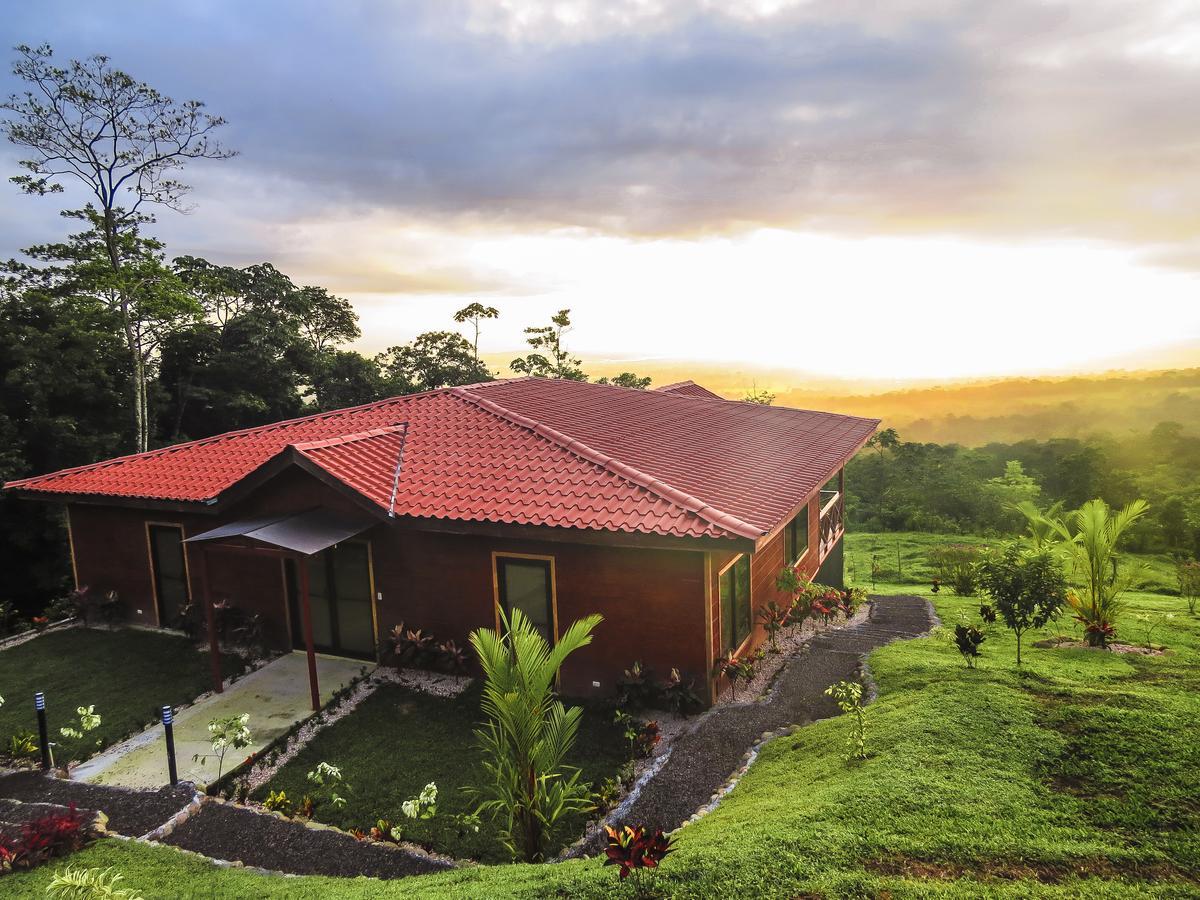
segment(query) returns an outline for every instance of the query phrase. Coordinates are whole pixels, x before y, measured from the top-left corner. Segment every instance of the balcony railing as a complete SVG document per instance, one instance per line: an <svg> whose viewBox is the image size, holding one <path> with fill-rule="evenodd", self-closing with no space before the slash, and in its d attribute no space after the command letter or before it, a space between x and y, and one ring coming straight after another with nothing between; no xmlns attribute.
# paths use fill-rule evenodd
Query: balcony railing
<svg viewBox="0 0 1200 900"><path fill-rule="evenodd" d="M841 491L831 490L822 490L820 494L821 504L819 523L819 559L823 560L836 544L844 532L844 499Z"/></svg>

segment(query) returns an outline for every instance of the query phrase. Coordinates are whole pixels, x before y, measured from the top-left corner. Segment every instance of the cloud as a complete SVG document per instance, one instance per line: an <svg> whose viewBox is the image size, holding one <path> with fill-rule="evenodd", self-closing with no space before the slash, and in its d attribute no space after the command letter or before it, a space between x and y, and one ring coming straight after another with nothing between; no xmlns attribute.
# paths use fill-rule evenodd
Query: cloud
<svg viewBox="0 0 1200 900"><path fill-rule="evenodd" d="M1182 265L1200 244L1200 120L1193 116L1200 18L1193 5L1168 2L921 0L767 0L735 6L710 0L566 0L560 3L479 2L341 3L295 2L158 4L128 0L111 6L26 4L8 12L12 40L53 42L62 58L96 52L177 97L199 97L230 121L225 136L239 158L190 167L199 212L191 217L165 216L159 226L171 245L236 263L266 258L343 290L435 293L512 292L511 276L480 268L459 240L453 255L421 230L468 237L475 230L529 235L569 227L636 239L746 233L763 226L849 235L930 234L990 239L1097 238L1147 249L1147 258ZM0 241L55 229L51 211L31 217L15 201L0 212Z"/></svg>

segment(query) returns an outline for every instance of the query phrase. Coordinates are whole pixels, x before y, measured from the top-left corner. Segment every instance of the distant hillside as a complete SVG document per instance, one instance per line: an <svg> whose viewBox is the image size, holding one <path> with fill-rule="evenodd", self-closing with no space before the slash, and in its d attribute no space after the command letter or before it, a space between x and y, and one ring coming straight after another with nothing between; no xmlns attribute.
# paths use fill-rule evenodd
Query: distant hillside
<svg viewBox="0 0 1200 900"><path fill-rule="evenodd" d="M1160 421L1177 421L1192 430L1200 420L1200 368L1158 372L1085 376L1066 378L1013 379L886 392L878 394L839 395L821 391L795 390L780 392L777 403L880 417L886 426L895 427L905 440L931 441L972 446L994 441L1010 442L1029 438L1084 437L1103 434L1122 435L1132 431L1147 431Z"/></svg>

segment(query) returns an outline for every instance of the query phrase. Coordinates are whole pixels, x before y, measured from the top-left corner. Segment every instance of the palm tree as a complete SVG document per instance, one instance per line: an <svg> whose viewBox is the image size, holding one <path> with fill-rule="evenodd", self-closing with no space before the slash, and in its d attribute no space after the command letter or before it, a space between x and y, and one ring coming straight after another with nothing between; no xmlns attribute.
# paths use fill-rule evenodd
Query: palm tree
<svg viewBox="0 0 1200 900"><path fill-rule="evenodd" d="M591 632L603 618L595 614L573 623L553 648L520 610L513 610L510 620L501 609L501 631L479 628L469 637L485 675L481 707L488 720L476 730L489 780L485 787L468 789L482 798L477 812L487 812L503 823L502 840L511 853L530 862L543 861L556 825L569 813L591 809L590 792L576 768L565 766L563 761L574 745L582 712L579 707L565 708L553 691L560 666L571 653L591 642Z"/></svg>
<svg viewBox="0 0 1200 900"><path fill-rule="evenodd" d="M1123 609L1122 594L1130 587L1137 569L1120 569L1118 546L1123 535L1149 508L1145 500L1137 499L1115 513L1103 500L1097 499L1085 503L1065 517L1035 511L1036 517L1022 509L1030 519L1030 531L1036 537L1040 532L1048 532L1050 542L1072 561L1074 574L1084 582L1084 595L1069 592L1068 601L1085 627L1086 640L1093 646L1105 647L1114 630L1115 619Z"/></svg>

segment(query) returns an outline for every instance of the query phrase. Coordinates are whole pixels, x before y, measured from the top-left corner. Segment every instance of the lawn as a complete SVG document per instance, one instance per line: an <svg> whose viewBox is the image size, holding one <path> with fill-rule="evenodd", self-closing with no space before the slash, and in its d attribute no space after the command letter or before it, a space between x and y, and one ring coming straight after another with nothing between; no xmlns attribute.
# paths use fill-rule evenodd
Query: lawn
<svg viewBox="0 0 1200 900"><path fill-rule="evenodd" d="M348 716L323 731L254 796L262 800L268 790L282 790L294 801L313 790L305 775L323 761L340 767L351 790L345 807L323 804L316 809L316 819L345 828L369 829L380 818L404 826L406 838L452 856L495 862L508 861L508 855L499 842L495 826L485 819L478 832L460 830L451 819L455 814L471 812L475 803L462 788L481 785L484 776L473 732L480 719L480 690L477 684L452 701L392 685L381 686ZM575 751L569 762L581 769L584 780L592 783L614 775L628 758L628 746L621 731L611 724L611 712L601 707L589 707L585 711ZM401 803L414 797L431 781L438 785L438 815L430 820L406 820L401 814ZM571 816L562 832L566 844L581 834L586 815Z"/></svg>
<svg viewBox="0 0 1200 900"><path fill-rule="evenodd" d="M867 713L868 760L848 766L842 758L846 721L826 720L771 743L718 809L681 833L661 872L660 888L666 897L704 897L1200 897L1200 620L1186 616L1179 598L1136 593L1118 626L1130 631L1140 610L1171 610L1178 615L1155 639L1173 650L1162 657L1123 656L1095 651L1030 649L1023 671L1015 667L1015 643L1002 627L990 627L978 670L968 670L944 634L882 648L869 659L881 693ZM277 879L213 867L170 850L107 840L75 857L76 864L117 867L147 897L246 897L607 897L616 893L616 873L592 859L551 866L483 866L393 883L312 878ZM942 594L933 599L945 624L976 615L977 601ZM50 873L43 871L5 879L10 897L41 897ZM913 589L880 583L879 591L897 593Z"/></svg>
<svg viewBox="0 0 1200 900"><path fill-rule="evenodd" d="M78 759L119 741L157 720L162 705L180 706L212 688L208 654L197 652L195 643L180 636L137 629L108 630L75 628L48 634L0 652L0 694L6 701L0 709L0 747L6 749L13 733L38 730L32 695L37 691L45 692L51 740L61 745L55 756L61 762L65 752ZM94 705L102 724L79 743L59 736L59 727L77 722L76 707ZM242 666L235 656L225 655L222 662L227 677Z"/></svg>

